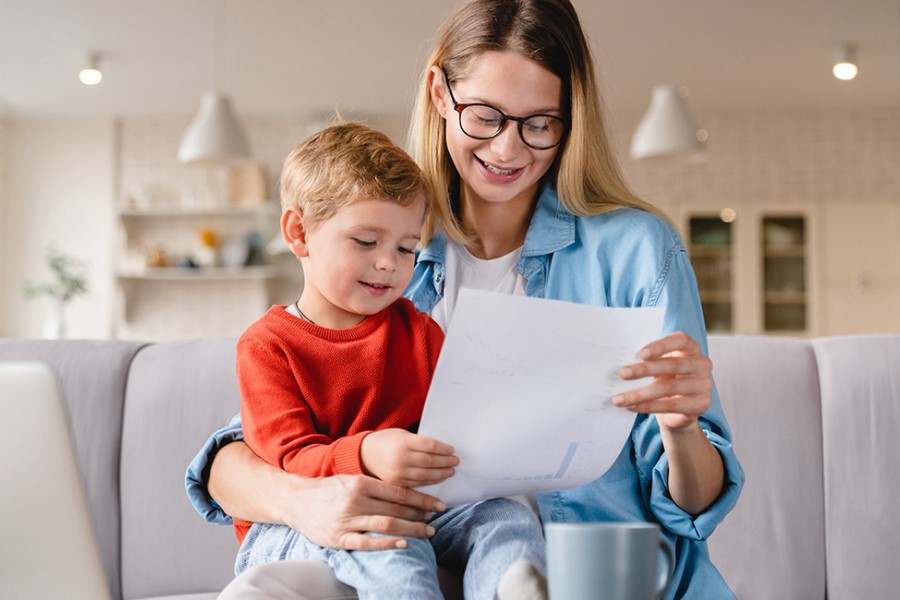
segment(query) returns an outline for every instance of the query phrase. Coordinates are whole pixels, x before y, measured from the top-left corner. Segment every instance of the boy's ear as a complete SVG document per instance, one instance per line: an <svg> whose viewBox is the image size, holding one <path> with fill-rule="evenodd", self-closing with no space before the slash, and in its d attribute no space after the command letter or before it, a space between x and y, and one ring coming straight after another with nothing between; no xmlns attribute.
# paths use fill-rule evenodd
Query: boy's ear
<svg viewBox="0 0 900 600"><path fill-rule="evenodd" d="M281 218L281 230L283 239L291 252L299 258L308 256L308 251L306 238L307 232L303 222L303 214L301 210L297 208L291 207L284 211Z"/></svg>
<svg viewBox="0 0 900 600"><path fill-rule="evenodd" d="M447 113L450 108L447 92L446 81L442 71L438 66L432 66L429 71L427 77L427 82L430 94L431 100L439 114L445 119L447 118Z"/></svg>

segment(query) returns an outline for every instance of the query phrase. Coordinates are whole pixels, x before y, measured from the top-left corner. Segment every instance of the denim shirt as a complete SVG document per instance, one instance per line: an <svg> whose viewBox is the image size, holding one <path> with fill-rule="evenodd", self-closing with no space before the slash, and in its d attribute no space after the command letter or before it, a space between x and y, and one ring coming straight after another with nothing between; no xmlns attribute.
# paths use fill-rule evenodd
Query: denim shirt
<svg viewBox="0 0 900 600"><path fill-rule="evenodd" d="M526 279L527 295L593 305L627 307L658 306L664 309L664 334L682 330L700 343L703 353L707 353L706 335L694 273L678 234L664 219L642 210L625 208L590 217L573 216L562 206L552 185L543 185L516 270ZM675 574L666 598L729 598L733 595L709 559L705 541L737 501L745 477L732 448L731 435L714 386L710 408L699 419L704 433L721 455L727 479L721 496L704 512L694 518L673 503L667 488L668 467L657 422L653 415L637 415L629 440L608 472L595 481L575 489L538 495L537 499L543 522L612 521L645 521L657 523L676 554ZM241 437L239 414L230 424L213 435L188 468L186 479L187 494L198 511L210 522L230 523L230 518L207 496L205 480L210 462L218 448ZM438 233L418 255L413 278L405 293L421 312L430 312L443 293L445 241Z"/></svg>

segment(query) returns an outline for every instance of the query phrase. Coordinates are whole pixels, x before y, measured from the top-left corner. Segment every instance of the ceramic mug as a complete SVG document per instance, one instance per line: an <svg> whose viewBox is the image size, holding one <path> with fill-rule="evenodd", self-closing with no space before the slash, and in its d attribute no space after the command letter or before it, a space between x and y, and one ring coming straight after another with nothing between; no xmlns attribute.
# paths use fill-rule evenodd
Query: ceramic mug
<svg viewBox="0 0 900 600"><path fill-rule="evenodd" d="M547 573L550 600L652 600L661 598L670 584L674 565L674 555L670 546L661 536L656 524L641 522L588 522L584 523L550 523L545 526L547 546Z"/></svg>

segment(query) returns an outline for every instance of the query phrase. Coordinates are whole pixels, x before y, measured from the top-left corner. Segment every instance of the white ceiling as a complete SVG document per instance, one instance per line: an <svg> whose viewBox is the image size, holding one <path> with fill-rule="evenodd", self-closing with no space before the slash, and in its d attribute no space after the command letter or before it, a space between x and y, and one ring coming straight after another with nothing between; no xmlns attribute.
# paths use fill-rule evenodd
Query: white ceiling
<svg viewBox="0 0 900 600"><path fill-rule="evenodd" d="M655 83L676 83L688 86L693 110L861 107L900 107L900 17L897 0L574 0L595 52L608 106L614 111L643 111ZM12 116L73 116L90 117L193 114L203 91L216 85L216 0L0 0L0 112ZM222 19L218 87L232 95L239 115L319 115L338 107L349 112L397 114L409 108L418 74L430 49L435 31L454 0L220 0ZM858 45L859 78L841 83L829 73L836 43L847 40ZM76 73L92 51L102 52L105 81L92 89L77 82Z"/></svg>

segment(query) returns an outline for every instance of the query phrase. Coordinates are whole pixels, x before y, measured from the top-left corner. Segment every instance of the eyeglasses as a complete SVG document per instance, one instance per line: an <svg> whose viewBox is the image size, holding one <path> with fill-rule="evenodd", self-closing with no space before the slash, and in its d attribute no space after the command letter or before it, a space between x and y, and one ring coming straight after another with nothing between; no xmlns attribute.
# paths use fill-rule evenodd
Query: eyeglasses
<svg viewBox="0 0 900 600"><path fill-rule="evenodd" d="M559 117L547 114L537 114L524 117L509 116L493 106L479 103L463 104L457 102L450 88L447 73L443 71L446 85L454 110L458 113L460 128L469 137L480 140L492 139L503 131L508 121L515 121L518 126L518 132L521 139L527 146L539 150L551 149L561 143L567 130L567 123Z"/></svg>

